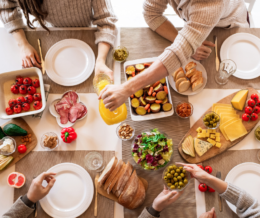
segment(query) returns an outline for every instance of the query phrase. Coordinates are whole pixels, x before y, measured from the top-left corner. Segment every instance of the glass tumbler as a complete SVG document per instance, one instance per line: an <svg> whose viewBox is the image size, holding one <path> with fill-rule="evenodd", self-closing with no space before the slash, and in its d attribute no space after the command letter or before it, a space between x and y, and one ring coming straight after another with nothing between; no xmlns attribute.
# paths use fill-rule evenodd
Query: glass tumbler
<svg viewBox="0 0 260 218"><path fill-rule="evenodd" d="M228 78L236 72L237 68L236 63L233 61L229 59L225 60L223 60L220 64L219 72L217 72L215 76L215 80L219 85L223 85L227 83L228 82Z"/></svg>
<svg viewBox="0 0 260 218"><path fill-rule="evenodd" d="M84 164L87 169L92 171L101 172L104 168L103 159L102 155L98 152L94 151L95 152L90 152L85 156L84 160Z"/></svg>

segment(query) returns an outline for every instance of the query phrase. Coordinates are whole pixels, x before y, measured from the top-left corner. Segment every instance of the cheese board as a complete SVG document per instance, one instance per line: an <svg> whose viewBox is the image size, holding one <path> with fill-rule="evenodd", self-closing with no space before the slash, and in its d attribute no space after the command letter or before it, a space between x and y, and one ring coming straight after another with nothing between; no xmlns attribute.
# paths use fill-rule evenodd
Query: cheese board
<svg viewBox="0 0 260 218"><path fill-rule="evenodd" d="M236 110L234 106L232 106L231 102L239 91L229 95L212 105L191 128L184 136L180 142L178 146L178 150L181 156L188 162L194 164L200 163L222 153L244 139L254 128L258 123L260 119L258 115L256 120L242 121L241 118L245 113L243 109L246 107L246 103L250 98L251 94L260 94L253 88L250 87L245 90L249 90L248 91L247 95L244 95L244 99L245 105L243 105L242 110ZM199 132L199 128L206 128L203 120L205 117L205 115L211 111L218 112L225 115L225 117L221 116L220 121L220 128L215 129L214 131L217 137L219 137L219 142L214 142L210 137L206 140L202 140L198 139ZM195 149L192 153L194 153L194 158L183 151L182 145L189 136L193 137L194 141L193 143L191 142ZM199 156L196 148L197 142L202 142L202 146L207 145L213 141L212 145L207 147L207 150L205 151ZM215 146L218 143L219 147ZM203 131L208 131L207 129ZM228 133L228 136L225 134ZM228 119L230 120L223 120ZM211 137L214 138L215 136Z"/></svg>
<svg viewBox="0 0 260 218"><path fill-rule="evenodd" d="M20 160L23 158L35 148L37 144L37 138L33 131L30 127L25 121L24 119L20 118L15 118L6 123L1 126L3 128L8 124L15 124L20 127L27 131L31 136L30 135L31 142L27 142L26 147L27 148L26 152L22 154L18 152L18 150L16 147L16 151L11 155L13 158L12 162L6 166L3 170L0 170L0 173L9 168L15 164ZM16 141L17 147L21 144L24 144L24 142L22 142L22 136L10 136Z"/></svg>

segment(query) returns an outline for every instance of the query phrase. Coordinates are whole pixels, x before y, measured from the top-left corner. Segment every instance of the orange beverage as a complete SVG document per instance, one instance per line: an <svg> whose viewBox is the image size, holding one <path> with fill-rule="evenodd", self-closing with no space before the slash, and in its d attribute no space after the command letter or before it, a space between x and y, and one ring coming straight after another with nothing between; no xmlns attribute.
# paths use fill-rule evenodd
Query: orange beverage
<svg viewBox="0 0 260 218"><path fill-rule="evenodd" d="M102 99L99 102L99 111L102 118L107 125L111 125L119 123L123 121L127 118L127 108L125 104L122 105L114 111L111 112L109 109L105 108L105 106ZM105 88L105 86L112 83L109 77L105 74L99 74L94 78L93 83L96 92L99 96L100 91Z"/></svg>

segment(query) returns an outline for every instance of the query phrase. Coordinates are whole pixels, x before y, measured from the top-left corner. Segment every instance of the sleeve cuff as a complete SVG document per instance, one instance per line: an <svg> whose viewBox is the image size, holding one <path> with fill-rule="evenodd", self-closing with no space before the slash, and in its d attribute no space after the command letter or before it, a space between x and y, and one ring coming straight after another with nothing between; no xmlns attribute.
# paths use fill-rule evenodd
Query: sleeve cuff
<svg viewBox="0 0 260 218"><path fill-rule="evenodd" d="M239 197L241 193L240 189L233 185L229 183L228 182L227 190L226 188L225 192L219 195L221 197L228 201L234 205L238 202Z"/></svg>
<svg viewBox="0 0 260 218"><path fill-rule="evenodd" d="M11 33L16 30L19 29L26 28L26 25L24 23L22 18L20 18L15 20L14 20L4 24L4 26L7 30L10 34Z"/></svg>
<svg viewBox="0 0 260 218"><path fill-rule="evenodd" d="M159 59L163 64L166 68L168 72L169 75L171 75L174 71L180 67L181 67L181 63L180 61L174 52L170 50L166 50L158 57Z"/></svg>
<svg viewBox="0 0 260 218"><path fill-rule="evenodd" d="M95 44L98 44L100 42L105 42L110 44L112 48L115 46L116 36L116 34L114 35L110 33L100 32L95 32L95 36L96 40L95 39ZM116 31L115 31L116 33L118 32Z"/></svg>
<svg viewBox="0 0 260 218"><path fill-rule="evenodd" d="M159 218L154 216L153 216L148 212L147 208L144 208L144 209L139 217L140 218Z"/></svg>
<svg viewBox="0 0 260 218"><path fill-rule="evenodd" d="M166 21L168 19L164 16L161 16L156 18L154 19L153 19L149 22L147 23L150 28L154 31Z"/></svg>

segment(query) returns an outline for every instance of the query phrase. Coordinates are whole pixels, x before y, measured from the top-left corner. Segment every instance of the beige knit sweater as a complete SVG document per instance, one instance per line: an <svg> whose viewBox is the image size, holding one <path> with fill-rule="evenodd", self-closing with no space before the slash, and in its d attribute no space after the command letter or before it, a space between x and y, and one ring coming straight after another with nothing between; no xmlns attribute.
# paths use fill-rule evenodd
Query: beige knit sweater
<svg viewBox="0 0 260 218"><path fill-rule="evenodd" d="M186 22L183 29L180 31L172 45L166 48L164 52L159 57L160 60L167 69L168 73L172 73L178 68L185 65L190 57L194 54L196 50L208 36L214 27L228 27L230 24L230 28L237 27L249 27L247 20L247 11L244 0L146 0L144 3L144 17L150 28L154 31L168 19L163 14L169 3L178 15Z"/></svg>
<svg viewBox="0 0 260 218"><path fill-rule="evenodd" d="M48 17L47 15L46 21L55 27L88 27L92 25L97 25L98 30L95 34L96 38L96 43L103 41L108 43L113 46L114 46L116 35L117 30L116 29L115 23L117 20L116 16L114 13L110 0L43 0L42 9L48 12ZM11 32L17 29L25 28L26 26L24 23L22 18L23 14L18 4L17 0L0 0L0 18L3 22L6 29Z"/></svg>

